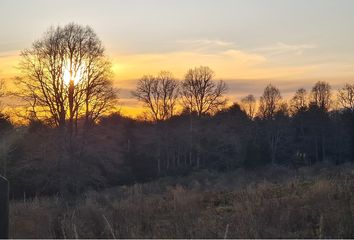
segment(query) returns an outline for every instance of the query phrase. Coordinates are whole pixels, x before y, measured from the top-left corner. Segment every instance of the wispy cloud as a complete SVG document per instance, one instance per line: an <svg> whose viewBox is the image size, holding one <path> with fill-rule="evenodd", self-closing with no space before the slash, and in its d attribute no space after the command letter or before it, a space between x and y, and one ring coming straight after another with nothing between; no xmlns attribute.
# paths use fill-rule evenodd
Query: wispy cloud
<svg viewBox="0 0 354 240"><path fill-rule="evenodd" d="M119 80L131 79L135 79L145 74L155 74L162 70L170 70L179 78L183 77L185 73L189 68L202 65L210 66L216 73L218 77L225 78L229 78L235 75L245 77L252 67L265 62L266 58L261 55L256 54L234 49L229 49L227 50L221 50L213 52L185 51L177 51L160 54L155 53L147 54L138 54L121 56L117 56L114 60L113 69L116 75Z"/></svg>
<svg viewBox="0 0 354 240"><path fill-rule="evenodd" d="M236 47L236 45L234 42L226 41L215 39L214 40L208 39L194 39L190 40L180 40L176 41L177 45L178 45L185 50L199 52L210 52L223 50L227 49L231 49Z"/></svg>
<svg viewBox="0 0 354 240"><path fill-rule="evenodd" d="M234 45L234 43L229 41L218 40L202 39L196 39L192 40L178 40L175 42L180 43L187 44L204 45L208 45L225 46L230 46Z"/></svg>
<svg viewBox="0 0 354 240"><path fill-rule="evenodd" d="M20 52L21 51L5 51L7 52L3 51L5 52L0 52L0 58L6 58L15 57L19 56Z"/></svg>
<svg viewBox="0 0 354 240"><path fill-rule="evenodd" d="M0 55L5 55L3 54L10 53L19 52L19 50L24 48L28 43L24 41L1 41L0 39Z"/></svg>
<svg viewBox="0 0 354 240"><path fill-rule="evenodd" d="M277 43L272 45L258 48L254 49L255 52L259 52L268 54L272 55L289 54L302 55L306 50L313 49L317 48L317 46L313 44L289 44L281 42L277 42Z"/></svg>

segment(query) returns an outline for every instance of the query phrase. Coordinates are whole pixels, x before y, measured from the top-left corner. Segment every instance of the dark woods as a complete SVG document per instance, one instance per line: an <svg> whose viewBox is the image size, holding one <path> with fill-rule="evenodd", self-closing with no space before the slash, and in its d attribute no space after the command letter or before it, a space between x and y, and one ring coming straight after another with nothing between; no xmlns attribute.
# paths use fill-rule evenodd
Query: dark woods
<svg viewBox="0 0 354 240"><path fill-rule="evenodd" d="M84 134L79 134L74 138L72 151L70 156L58 141L58 129L39 122L33 122L27 127L13 129L9 121L3 115L1 122L4 160L0 170L12 182L11 195L17 197L51 194L70 194L78 193L91 189L100 189L116 185L147 181L163 176L183 175L201 169L207 169L219 171L227 171L239 168L255 169L268 165L280 165L292 168L297 168L323 162L337 164L354 161L354 132L353 85L347 85L338 92L338 99L334 101L334 92L327 83L318 82L308 94L304 89L299 89L288 104L282 98L278 88L268 84L258 102L250 95L229 107L224 107L219 110L214 107L205 112L187 108L179 114L174 114L170 107L166 113L154 115L163 117L147 121L128 118L117 114L101 117L96 126ZM220 86L214 83L211 93L216 89ZM338 104L342 107L333 110L334 104Z"/></svg>

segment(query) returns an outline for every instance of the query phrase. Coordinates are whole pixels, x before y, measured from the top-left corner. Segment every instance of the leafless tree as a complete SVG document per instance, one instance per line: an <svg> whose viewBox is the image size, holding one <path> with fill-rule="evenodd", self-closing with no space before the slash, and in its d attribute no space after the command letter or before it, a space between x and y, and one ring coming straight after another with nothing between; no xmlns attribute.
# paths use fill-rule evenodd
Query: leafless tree
<svg viewBox="0 0 354 240"><path fill-rule="evenodd" d="M22 51L20 67L22 76L17 79L17 83L20 89L16 94L29 104L32 114L36 118L43 120L47 120L54 125L62 128L66 127L71 128L76 124L79 118L84 118L86 127L90 125L109 108L116 98L116 94L114 89L110 80L110 63L105 55L103 45L93 30L88 26L85 27L72 23L62 27L51 27L40 40L34 42L31 48Z"/></svg>
<svg viewBox="0 0 354 240"><path fill-rule="evenodd" d="M316 105L320 108L326 110L327 110L330 108L331 104L331 86L327 83L323 81L318 81L312 89L311 94L311 102Z"/></svg>
<svg viewBox="0 0 354 240"><path fill-rule="evenodd" d="M148 108L152 116L155 121L165 120L173 116L175 112L177 99L179 94L179 90L178 81L174 79L172 74L166 71L162 71L156 76L147 75L142 77L138 82L136 90L131 93Z"/></svg>
<svg viewBox="0 0 354 240"><path fill-rule="evenodd" d="M208 67L202 66L197 68L191 69L188 71L182 84L182 100L184 107L192 112L196 112L200 116L207 113L212 113L217 110L221 107L225 105L226 101L223 95L227 89L226 85L223 81L215 82L214 79L214 72Z"/></svg>
<svg viewBox="0 0 354 240"><path fill-rule="evenodd" d="M166 71L162 71L157 77L158 79L161 83L161 89L163 102L162 107L164 114L165 118L169 118L173 116L175 112L176 105L178 96L179 96L179 83L174 79L172 74L171 73Z"/></svg>
<svg viewBox="0 0 354 240"><path fill-rule="evenodd" d="M0 97L4 97L5 95L5 84L4 80L0 80Z"/></svg>
<svg viewBox="0 0 354 240"><path fill-rule="evenodd" d="M251 94L250 94L245 97L241 99L241 105L242 109L246 112L250 119L253 119L255 114L256 106L256 101L255 97Z"/></svg>
<svg viewBox="0 0 354 240"><path fill-rule="evenodd" d="M354 110L354 84L345 84L345 86L338 91L338 101L341 106L342 107L346 109Z"/></svg>
<svg viewBox="0 0 354 240"><path fill-rule="evenodd" d="M279 146L284 136L284 121L288 114L288 108L286 103L282 102L282 98L279 89L274 86L270 84L264 89L263 94L260 99L260 104L258 112L258 116L266 121L265 129L266 137L269 145L270 153L272 164L276 164L277 154L279 150Z"/></svg>
<svg viewBox="0 0 354 240"><path fill-rule="evenodd" d="M281 103L282 99L279 89L270 84L265 88L265 89L260 99L259 112L259 116L264 119L273 119L276 113L279 109L281 107Z"/></svg>
<svg viewBox="0 0 354 240"><path fill-rule="evenodd" d="M0 98L4 97L6 94L5 88L5 84L4 80L0 80ZM0 100L0 111L2 106L1 102Z"/></svg>
<svg viewBox="0 0 354 240"><path fill-rule="evenodd" d="M307 91L303 88L299 88L301 89L298 89L293 97L290 101L290 104L291 110L294 114L295 113L302 109L305 109L307 105Z"/></svg>

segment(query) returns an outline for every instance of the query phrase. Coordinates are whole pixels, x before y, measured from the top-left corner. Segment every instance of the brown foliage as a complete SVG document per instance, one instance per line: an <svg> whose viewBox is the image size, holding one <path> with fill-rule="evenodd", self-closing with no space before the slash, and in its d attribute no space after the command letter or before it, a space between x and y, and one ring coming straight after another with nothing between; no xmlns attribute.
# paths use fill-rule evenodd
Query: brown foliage
<svg viewBox="0 0 354 240"><path fill-rule="evenodd" d="M13 202L11 206L11 237L16 238L222 238L226 235L230 238L350 238L354 236L352 220L354 176L347 166L330 170L326 168L303 169L297 172L282 169L264 170L254 173L239 171L222 176L209 173L195 176L193 181L183 178L188 184L171 186L168 180L112 189L100 194L94 193L86 195L85 199L72 206L68 206L57 199L37 199L27 202ZM249 182L244 185L239 182ZM222 190L217 186L223 186Z"/></svg>

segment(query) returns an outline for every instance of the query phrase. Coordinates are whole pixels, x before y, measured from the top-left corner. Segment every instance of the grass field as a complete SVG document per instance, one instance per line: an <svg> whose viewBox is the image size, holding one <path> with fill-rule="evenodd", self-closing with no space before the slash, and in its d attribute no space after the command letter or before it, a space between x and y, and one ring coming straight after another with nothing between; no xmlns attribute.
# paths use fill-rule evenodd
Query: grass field
<svg viewBox="0 0 354 240"><path fill-rule="evenodd" d="M38 198L11 202L10 213L10 238L17 238L354 238L353 218L354 200L354 169L352 165L336 166L322 165L295 171L276 167L252 171L239 170L223 174L214 172L202 171L186 177L164 178L153 182L109 189L103 192L90 192L74 201L67 201L60 197Z"/></svg>

